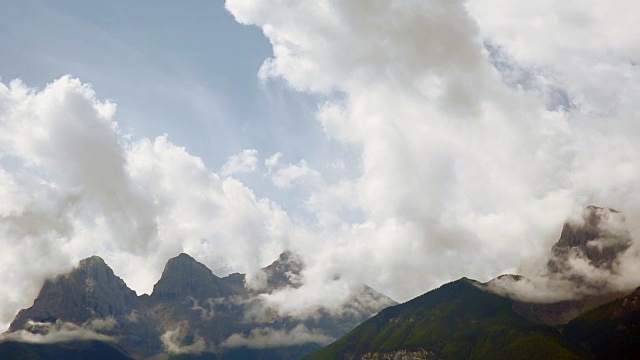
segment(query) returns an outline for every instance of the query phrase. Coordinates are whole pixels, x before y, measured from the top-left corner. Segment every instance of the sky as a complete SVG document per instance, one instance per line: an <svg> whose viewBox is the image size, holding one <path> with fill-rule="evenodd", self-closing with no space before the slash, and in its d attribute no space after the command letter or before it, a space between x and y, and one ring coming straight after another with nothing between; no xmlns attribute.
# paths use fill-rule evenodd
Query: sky
<svg viewBox="0 0 640 360"><path fill-rule="evenodd" d="M150 292L168 258L186 251L221 276L234 272L248 273L248 287L259 268L270 263L284 250L293 250L305 261L304 285L293 293L275 294L271 300L284 312L295 313L318 304L339 307L353 284L365 283L401 302L463 276L485 281L504 273L526 272L544 263L565 222L591 204L623 210L631 236L635 237L640 206L640 88L640 30L635 24L640 5L632 1L512 1L507 4L493 0L326 0L322 1L246 0L171 2L8 0L0 4L0 268L0 324L8 324L18 310L29 306L46 278L69 271L80 259L99 254L138 294Z"/></svg>

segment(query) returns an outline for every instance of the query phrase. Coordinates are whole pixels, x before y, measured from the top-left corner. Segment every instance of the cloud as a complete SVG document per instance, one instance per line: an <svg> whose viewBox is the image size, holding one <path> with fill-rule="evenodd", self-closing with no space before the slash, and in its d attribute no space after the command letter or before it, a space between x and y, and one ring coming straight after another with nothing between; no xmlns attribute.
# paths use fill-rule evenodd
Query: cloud
<svg viewBox="0 0 640 360"><path fill-rule="evenodd" d="M166 351L170 353L179 354L194 354L201 353L207 350L207 345L204 339L196 334L189 334L189 325L185 322L180 322L172 329L168 330L163 334L161 335L160 339Z"/></svg>
<svg viewBox="0 0 640 360"><path fill-rule="evenodd" d="M271 170L276 167L279 163L283 155L282 152L277 152L267 159L265 161L265 165L267 169Z"/></svg>
<svg viewBox="0 0 640 360"><path fill-rule="evenodd" d="M551 249L546 266L535 269L527 268L527 276L501 276L485 284L491 291L529 303L546 303L587 298L600 295L631 292L640 285L640 279L633 270L638 260L638 252L632 248L633 244L627 226L624 214L611 209L589 206L579 215L568 220L557 243Z"/></svg>
<svg viewBox="0 0 640 360"><path fill-rule="evenodd" d="M293 183L305 180L312 181L320 179L322 175L318 171L308 166L305 160L301 160L298 164L289 164L288 166L280 168L273 174L271 179L276 186L280 188L287 188L291 187Z"/></svg>
<svg viewBox="0 0 640 360"><path fill-rule="evenodd" d="M330 343L333 339L319 332L307 329L303 324L300 324L290 331L267 328L259 328L251 330L248 335L238 334L234 334L221 343L221 347L229 348L246 347L257 349L291 346L311 343L315 343L323 345Z"/></svg>
<svg viewBox="0 0 640 360"><path fill-rule="evenodd" d="M55 179L55 185L77 196L91 201L91 209L82 209L107 215L105 219L114 238L118 238L118 245L132 252L144 252L155 242L156 225L150 203L138 196L135 186L127 176L125 166L126 151L120 141L117 124L114 120L116 105L109 102L97 101L95 92L87 85L69 76L64 76L50 84L41 92L34 92L19 81L14 81L1 89L5 102L10 108L2 114L0 144L5 155L20 159L25 167L45 171L48 178Z"/></svg>
<svg viewBox="0 0 640 360"><path fill-rule="evenodd" d="M194 298L189 298L193 302L193 306L189 309L200 312L200 318L208 320L215 318L215 300L210 298L200 303L200 301Z"/></svg>
<svg viewBox="0 0 640 360"><path fill-rule="evenodd" d="M201 159L188 153L185 148L174 145L165 137L136 139L121 133L115 121L115 104L98 100L90 86L65 75L41 90L29 88L18 80L0 86L0 205L0 244L4 250L1 256L0 269L6 275L0 285L4 295L0 302L0 323L7 325L19 310L30 305L46 278L68 271L80 259L96 254L102 256L137 292L149 292L158 278L167 259L182 251L204 255L200 258L210 267L223 272L232 270L251 273L271 261L296 238L305 234L306 230L294 224L277 204L268 199L256 197L251 189L232 177L223 178L206 168Z"/></svg>
<svg viewBox="0 0 640 360"><path fill-rule="evenodd" d="M221 175L226 176L237 174L245 174L255 172L257 169L258 159L257 157L258 151L254 149L245 149L239 154L229 157L227 161L223 166L221 170Z"/></svg>
<svg viewBox="0 0 640 360"><path fill-rule="evenodd" d="M95 319L89 323L78 325L71 323L58 320L54 323L45 323L29 321L27 325L29 329L12 332L8 332L0 334L0 341L14 341L31 343L48 344L76 340L95 340L111 342L115 340L112 337L98 333L97 331L109 330L115 325L115 321L112 317L107 319Z"/></svg>
<svg viewBox="0 0 640 360"><path fill-rule="evenodd" d="M446 1L380 0L281 1L227 0L225 6L240 23L258 26L273 45L273 57L265 61L258 75L265 81L280 81L318 101L317 120L327 136L357 154L348 174L333 178L330 170L321 172L316 164L327 162L309 158L284 166L279 152L265 161L269 179L278 189L304 188L306 214L298 215L231 176L259 167L255 149L231 156L219 174L207 168L202 160L166 136L139 139L123 134L116 121L116 104L101 100L89 85L66 75L38 91L17 80L0 86L0 272L7 274L0 284L0 321L6 324L19 309L28 306L46 277L68 270L78 259L98 253L138 292L148 292L168 258L182 251L195 254L218 274L234 270L251 274L274 259L286 248L299 253L307 265L301 296L287 306L288 297L271 293L269 304L291 314L322 305L339 310L356 284L367 283L398 300L404 301L447 281L464 276L486 280L506 272L524 271L528 262L544 262L566 219L592 202L624 211L632 240L640 235L640 146L638 46L631 3L615 1L601 12L594 2L540 2L496 7L493 0ZM634 242L618 265L625 287L636 283L638 247ZM571 268L587 270L578 259L572 259ZM326 302L327 291L335 291L337 300Z"/></svg>
<svg viewBox="0 0 640 360"><path fill-rule="evenodd" d="M342 179L341 188L354 190L330 196L324 191L333 184L313 192L309 202L311 211L321 211L321 224L332 224L323 244L308 244L309 263L320 272L345 274L371 284L402 301L450 280L467 275L486 280L499 274L515 271L530 258L544 259L566 218L590 203L612 206L637 219L640 150L635 140L638 121L635 105L638 70L630 62L636 47L623 32L610 31L608 25L618 29L633 28L626 20L616 26L613 14L629 19L622 2L607 9L608 18L575 2L560 5L550 1L526 6L512 4L495 15L493 1L381 1L265 2L228 0L225 7L242 23L260 27L273 45L273 57L264 62L259 75L266 81L282 79L296 90L320 96L317 118L327 135L359 150L361 172L353 179ZM328 217L326 209L343 209L346 203L362 212L364 219ZM584 30L598 38L595 42L584 41Z"/></svg>

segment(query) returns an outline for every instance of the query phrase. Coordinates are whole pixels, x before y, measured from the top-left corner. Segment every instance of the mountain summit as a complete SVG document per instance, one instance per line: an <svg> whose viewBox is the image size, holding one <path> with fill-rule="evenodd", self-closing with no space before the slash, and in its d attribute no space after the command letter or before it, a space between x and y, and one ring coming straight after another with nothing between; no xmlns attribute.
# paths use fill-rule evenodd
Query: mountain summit
<svg viewBox="0 0 640 360"><path fill-rule="evenodd" d="M161 277L159 281L155 284L151 297L155 301L163 300L166 301L178 301L188 296L198 299L219 298L229 296L235 293L225 286L222 282L220 278L213 274L210 269L187 254L182 253L177 256L168 260Z"/></svg>
<svg viewBox="0 0 640 360"><path fill-rule="evenodd" d="M121 316L138 307L138 300L135 292L127 287L123 280L115 275L112 269L99 256L92 256L79 262L78 266L69 273L46 281L32 307L28 309L20 311L10 326L10 331L20 329L30 320L34 321L53 322L61 320L80 324L94 318L103 318L113 316Z"/></svg>
<svg viewBox="0 0 640 360"><path fill-rule="evenodd" d="M168 260L161 277L155 285L151 295L136 296L102 259L96 256L82 260L70 273L59 276L46 282L33 306L18 313L9 330L8 337L14 339L26 334L39 334L51 338L105 340L122 347L127 353L137 357L148 358L173 354L192 354L207 353L208 358L258 358L266 356L270 359L295 359L319 348L330 340L341 336L388 305L395 304L392 300L366 286L361 286L349 303L343 305L350 310L339 314L319 310L311 319L282 314L262 301L262 296L299 286L304 265L296 253L284 252L275 262L261 270L265 281L260 290L244 288L245 274L233 274L221 279L203 264L184 253ZM360 298L379 301L362 303Z"/></svg>
<svg viewBox="0 0 640 360"><path fill-rule="evenodd" d="M580 219L565 223L560 238L552 249L552 257L547 265L551 271L556 273L564 271L571 265L567 264L571 258L578 258L586 260L593 266L598 268L611 269L620 254L627 250L631 244L631 238L625 225L625 216L617 210L590 205L584 211Z"/></svg>
<svg viewBox="0 0 640 360"><path fill-rule="evenodd" d="M640 351L640 288L629 294L621 293L600 279L592 280L583 272L592 270L601 274L614 274L621 255L631 247L631 237L626 229L624 215L613 209L588 206L581 218L565 223L560 238L551 250L550 260L538 284L520 275L503 275L485 284L464 278L445 285L400 305L388 307L330 345L303 358L308 360L323 359L372 360L377 359L412 359L419 360L452 359L637 359ZM522 292L548 292L559 289L567 297L562 300L545 299L539 302L523 299Z"/></svg>

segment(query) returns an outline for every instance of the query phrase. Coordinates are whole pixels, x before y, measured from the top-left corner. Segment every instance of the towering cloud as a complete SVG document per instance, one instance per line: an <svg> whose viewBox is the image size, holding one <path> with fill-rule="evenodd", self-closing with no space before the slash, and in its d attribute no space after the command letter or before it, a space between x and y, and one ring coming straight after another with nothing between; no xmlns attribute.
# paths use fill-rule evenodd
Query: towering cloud
<svg viewBox="0 0 640 360"><path fill-rule="evenodd" d="M273 44L274 56L264 62L259 75L266 81L285 80L292 88L331 99L320 104L317 116L327 134L360 149L362 173L350 180L356 193L347 197L364 213L365 221L344 223L335 246L318 249L318 266L330 272L378 276L372 283L403 300L443 281L464 275L482 278L515 268L532 255L545 255L568 216L593 202L619 208L631 219L637 218L640 150L635 139L638 116L633 106L638 73L634 60L636 45L622 29L632 28L623 0L607 8L607 16L577 3L542 2L534 5L498 7L490 1L361 1L285 2L243 1L227 0L226 6L239 22L259 26ZM312 197L314 204L331 192L331 185L319 189ZM575 38L597 33L596 41Z"/></svg>

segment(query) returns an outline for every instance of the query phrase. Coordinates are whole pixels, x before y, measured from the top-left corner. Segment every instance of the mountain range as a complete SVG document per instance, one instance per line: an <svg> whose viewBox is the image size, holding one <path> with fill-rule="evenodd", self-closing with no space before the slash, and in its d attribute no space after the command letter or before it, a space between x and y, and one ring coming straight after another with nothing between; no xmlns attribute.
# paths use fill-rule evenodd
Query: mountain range
<svg viewBox="0 0 640 360"><path fill-rule="evenodd" d="M293 359L312 351L341 336L383 308L396 303L363 284L352 296L350 311L336 315L320 309L315 316L306 318L281 315L262 301L261 295L299 285L297 281L304 266L299 257L290 252L285 252L272 264L262 269L266 285L258 291L245 287L245 275L237 273L221 278L190 256L183 253L169 260L151 294L139 296L124 283L100 257L95 256L82 260L71 272L46 281L32 306L19 312L11 324L0 347L0 353L26 351L37 354L25 341L60 344L65 342L56 339L77 341L54 351L69 349L92 351L101 340L100 346L136 358L166 358L170 357L193 358L264 358ZM89 345L77 346L79 339L90 340ZM365 303L360 299L374 299ZM6 350L9 343L13 348Z"/></svg>
<svg viewBox="0 0 640 360"><path fill-rule="evenodd" d="M620 259L631 248L632 238L624 226L624 215L612 209L588 206L581 218L568 221L550 252L549 260L536 279L515 275L504 275L484 283L466 278L451 282L400 305L363 284L346 305L351 311L334 313L320 309L313 317L299 318L283 315L263 302L261 295L299 286L304 264L294 253L285 252L272 264L262 269L264 283L259 291L245 286L245 274L234 274L221 278L186 253L169 260L151 295L136 295L98 256L85 259L71 272L47 281L31 307L18 313L0 344L0 357L9 359L92 358L213 359L294 359L389 360L464 359L634 359L640 357L640 288L623 289L602 277L589 277L584 268L613 276L620 271Z"/></svg>
<svg viewBox="0 0 640 360"><path fill-rule="evenodd" d="M640 357L640 288L625 292L600 279L591 279L573 268L575 263L584 262L596 270L616 272L622 254L631 247L631 237L626 230L610 226L612 222L624 223L623 215L615 210L591 206L586 208L582 219L564 224L560 238L552 248L550 259L543 275L551 283L564 286L576 292L572 298L563 300L539 302L523 299L515 290L521 282L531 281L522 276L506 274L485 284L465 278L452 282L405 303L387 308L332 344L304 358L308 360L323 359L366 360L489 359L636 359Z"/></svg>

